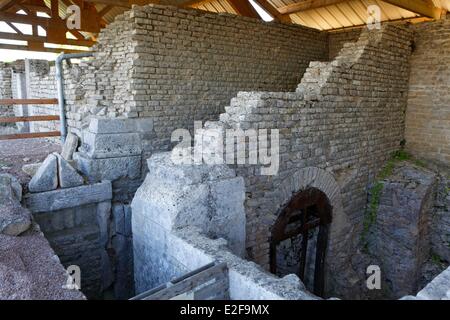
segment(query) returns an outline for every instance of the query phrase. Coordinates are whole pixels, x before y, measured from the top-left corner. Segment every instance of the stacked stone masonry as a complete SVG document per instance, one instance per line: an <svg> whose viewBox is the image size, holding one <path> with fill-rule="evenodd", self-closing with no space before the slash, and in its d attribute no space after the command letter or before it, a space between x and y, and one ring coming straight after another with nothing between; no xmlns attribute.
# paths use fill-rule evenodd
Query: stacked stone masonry
<svg viewBox="0 0 450 320"><path fill-rule="evenodd" d="M380 30L363 33L357 43L345 44L338 57L332 63L311 63L295 93L253 92L242 92L231 100L231 104L220 117L219 128L262 129L280 129L280 169L276 176L262 176L254 165L238 165L237 172L246 181L247 247L248 257L266 267L269 263L269 247L270 231L280 209L294 194L300 191L298 181L308 182L326 193L334 205L328 257L333 271L328 282L328 291L343 297L354 292L359 279L364 279L363 271L358 269L358 265L352 265L352 256L348 252L357 252L358 237L361 231L366 202L368 186L393 151L398 150L404 135L404 114L406 106L409 66L408 58L411 51L412 32L403 28L389 25ZM313 169L305 171L309 166Z"/></svg>
<svg viewBox="0 0 450 320"><path fill-rule="evenodd" d="M57 98L56 81L56 73L54 64L44 60L26 60L27 78L27 97L30 99L53 99ZM29 106L29 115L59 115L58 105L35 105ZM59 121L47 121L43 122L36 122L30 123L30 128L31 132L42 132L59 131Z"/></svg>
<svg viewBox="0 0 450 320"><path fill-rule="evenodd" d="M415 49L411 57L411 70L409 87L408 108L406 116L406 146L410 152L419 157L448 167L450 160L450 84L448 80L450 76L450 62L448 58L450 51L450 20L442 20L437 22L419 24L415 26Z"/></svg>
<svg viewBox="0 0 450 320"><path fill-rule="evenodd" d="M12 97L11 83L12 79L12 69L8 67L7 63L0 63L0 99L11 99ZM11 105L0 105L0 117L9 117L14 116L14 111ZM0 126L6 125L4 123L0 123Z"/></svg>
<svg viewBox="0 0 450 320"><path fill-rule="evenodd" d="M337 57L345 43L356 42L359 38L361 34L362 29L358 28L356 29L352 29L343 31L331 32L329 33L328 40L329 60L332 60Z"/></svg>
<svg viewBox="0 0 450 320"><path fill-rule="evenodd" d="M143 7L137 7L119 16L101 33L98 44L95 48L94 59L73 68L66 84L66 91L69 126L75 130L79 130L83 119L90 115L137 117L153 117L156 136L152 141L153 148L160 149L169 146L171 132L178 128L193 128L193 120L212 120L217 118L226 104L240 90L293 91L311 60L327 60L327 34L299 26L274 23L267 23L253 19L226 14L215 14L196 10L154 5Z"/></svg>

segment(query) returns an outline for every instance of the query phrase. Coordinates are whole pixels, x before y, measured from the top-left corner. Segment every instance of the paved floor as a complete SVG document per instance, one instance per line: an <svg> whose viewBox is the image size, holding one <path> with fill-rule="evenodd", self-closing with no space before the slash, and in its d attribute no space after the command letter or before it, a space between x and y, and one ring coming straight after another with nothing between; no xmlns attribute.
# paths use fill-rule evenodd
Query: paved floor
<svg viewBox="0 0 450 320"><path fill-rule="evenodd" d="M10 173L18 178L22 184L27 184L31 177L30 177L22 171L22 165L41 162L52 152L60 152L61 146L57 139L49 140L41 138L35 139L7 140L0 141L0 173Z"/></svg>

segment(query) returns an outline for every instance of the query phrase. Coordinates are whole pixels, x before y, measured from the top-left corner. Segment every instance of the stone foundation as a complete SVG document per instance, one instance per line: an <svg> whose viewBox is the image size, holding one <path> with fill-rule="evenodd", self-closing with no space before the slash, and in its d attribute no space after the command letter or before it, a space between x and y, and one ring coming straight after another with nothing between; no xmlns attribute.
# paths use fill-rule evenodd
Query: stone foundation
<svg viewBox="0 0 450 320"><path fill-rule="evenodd" d="M81 268L82 291L90 298L100 298L104 292L111 286L114 280L112 272L113 265L108 256L107 251L109 238L108 229L110 223L112 191L110 181L98 184L58 190L40 193L27 194L24 200L27 208L33 213L33 217L39 225L64 266L77 265Z"/></svg>

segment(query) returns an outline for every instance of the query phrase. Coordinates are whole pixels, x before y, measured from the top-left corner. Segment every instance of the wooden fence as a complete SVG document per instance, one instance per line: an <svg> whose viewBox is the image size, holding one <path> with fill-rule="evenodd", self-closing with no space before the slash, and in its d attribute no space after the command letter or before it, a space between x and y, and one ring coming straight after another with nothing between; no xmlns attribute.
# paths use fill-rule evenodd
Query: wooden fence
<svg viewBox="0 0 450 320"><path fill-rule="evenodd" d="M37 116L8 117L0 117L0 123L11 123L26 122L49 121L55 121L60 120L60 115L39 115ZM3 105L57 105L59 100L55 99L0 99L0 106ZM21 133L16 134L0 135L0 140L27 139L33 138L52 137L60 136L62 132L58 131L52 131L50 132Z"/></svg>

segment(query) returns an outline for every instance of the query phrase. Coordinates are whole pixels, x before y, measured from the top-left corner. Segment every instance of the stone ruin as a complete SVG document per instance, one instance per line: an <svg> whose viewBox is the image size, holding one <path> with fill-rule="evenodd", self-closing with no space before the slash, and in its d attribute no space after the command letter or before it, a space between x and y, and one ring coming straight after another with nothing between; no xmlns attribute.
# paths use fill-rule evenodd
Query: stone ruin
<svg viewBox="0 0 450 320"><path fill-rule="evenodd" d="M408 104L410 61L415 29L396 25L384 25L381 30L364 31L344 44L320 32L306 28L276 23L266 24L251 19L155 5L136 7L120 16L102 32L93 59L65 68L69 133L62 155L52 154L34 171L21 205L16 195L21 188L11 182L6 211L13 212L18 224L8 224L1 232L20 238L28 234L27 229L38 224L63 266L78 265L83 271L81 289L88 298L114 297L122 300L140 294L151 296L162 290L164 297L198 299L288 299L303 300L328 298L367 299L448 299L450 286L449 269L449 237L450 181L443 170L426 169L411 157L392 163L392 154L404 152L405 112ZM177 164L173 162L173 149L192 156L196 145L175 146L170 134L181 127L187 129L204 147L200 158L209 159L225 148L217 143L231 131L246 134L264 131L267 137L279 131L278 151L273 144L249 143L242 164ZM211 264L222 265L216 286L208 286L210 277L196 287L171 296L168 288L179 283L175 280ZM276 175L261 175L273 163L256 165L249 159L260 149L280 152ZM382 271L382 290L368 290L366 268L376 264ZM203 128L194 127L194 120L206 122ZM252 38L241 31L249 28L255 31ZM234 149L222 153L235 160ZM279 43L281 32L289 41ZM384 174L386 163L390 166L388 175Z"/></svg>

